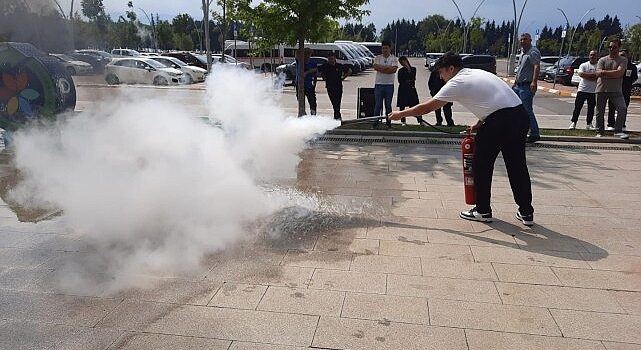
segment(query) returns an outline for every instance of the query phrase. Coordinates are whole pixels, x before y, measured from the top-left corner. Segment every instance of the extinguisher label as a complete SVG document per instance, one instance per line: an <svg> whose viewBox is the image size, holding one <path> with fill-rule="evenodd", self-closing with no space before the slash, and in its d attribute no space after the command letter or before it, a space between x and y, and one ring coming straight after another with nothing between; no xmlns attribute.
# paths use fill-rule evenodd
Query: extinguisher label
<svg viewBox="0 0 641 350"><path fill-rule="evenodd" d="M472 171L472 166L473 156L471 155L464 155L463 160L463 165L464 171Z"/></svg>
<svg viewBox="0 0 641 350"><path fill-rule="evenodd" d="M474 186L474 178L472 177L466 177L468 176L464 177L464 185L467 186Z"/></svg>

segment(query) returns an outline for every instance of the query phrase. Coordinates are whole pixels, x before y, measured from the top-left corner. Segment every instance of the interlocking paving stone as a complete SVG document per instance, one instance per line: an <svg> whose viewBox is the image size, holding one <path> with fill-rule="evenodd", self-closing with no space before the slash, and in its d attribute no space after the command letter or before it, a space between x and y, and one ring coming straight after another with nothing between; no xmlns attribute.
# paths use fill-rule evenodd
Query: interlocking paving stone
<svg viewBox="0 0 641 350"><path fill-rule="evenodd" d="M59 253L52 251L10 248L0 248L0 266L7 267L30 268L34 268L43 264L48 260L56 256Z"/></svg>
<svg viewBox="0 0 641 350"><path fill-rule="evenodd" d="M541 252L529 251L517 249L498 247L483 247L471 246L472 253L476 262L493 262L511 264L536 265L541 266L548 266L589 269L590 268L586 261L576 252L545 251Z"/></svg>
<svg viewBox="0 0 641 350"><path fill-rule="evenodd" d="M373 349L390 350L419 350L467 350L464 332L460 329L437 327L422 325L405 324L386 321L376 321L326 317L321 317L312 346L316 347L338 349L356 349L369 350Z"/></svg>
<svg viewBox="0 0 641 350"><path fill-rule="evenodd" d="M641 344L641 334L638 329L641 329L641 316L633 315L601 313L569 310L559 310L551 309L550 311L562 331L564 336L568 337L586 339L604 340L608 341Z"/></svg>
<svg viewBox="0 0 641 350"><path fill-rule="evenodd" d="M376 272L402 274L417 275L421 275L421 262L420 258L410 257L389 256L379 255L357 255L352 262L351 270L355 271Z"/></svg>
<svg viewBox="0 0 641 350"><path fill-rule="evenodd" d="M429 324L427 299L423 298L373 294L353 293L347 292L341 315L341 317L375 320L385 320L418 324Z"/></svg>
<svg viewBox="0 0 641 350"><path fill-rule="evenodd" d="M340 316L342 305L345 297L344 292L309 289L278 287L271 286L266 292L257 308L258 310L313 315L333 316L337 317Z"/></svg>
<svg viewBox="0 0 641 350"><path fill-rule="evenodd" d="M495 281L497 278L492 266L490 263L480 263L464 261L459 261L440 259L421 259L423 276L445 277L467 279L491 280Z"/></svg>
<svg viewBox="0 0 641 350"><path fill-rule="evenodd" d="M349 270L353 255L352 253L336 252L312 251L289 250L281 265L290 266L307 267L328 269Z"/></svg>
<svg viewBox="0 0 641 350"><path fill-rule="evenodd" d="M641 315L641 292L626 292L612 291L616 299L626 312L627 313L637 315Z"/></svg>
<svg viewBox="0 0 641 350"><path fill-rule="evenodd" d="M145 349L154 350L195 349L210 350L227 350L232 342L228 340L224 340L192 337L158 334L149 334L125 332L108 350L141 350Z"/></svg>
<svg viewBox="0 0 641 350"><path fill-rule="evenodd" d="M362 254L379 254L379 241L374 239L349 238L326 236L320 236L313 250L320 251L325 251L346 252Z"/></svg>
<svg viewBox="0 0 641 350"><path fill-rule="evenodd" d="M93 326L121 303L120 299L109 299L86 297L79 297L56 294L34 293L19 291L4 290L0 292L0 314L3 319L18 321L30 321L44 323L52 323L77 326L84 326L89 327Z"/></svg>
<svg viewBox="0 0 641 350"><path fill-rule="evenodd" d="M499 280L504 282L527 283L549 285L561 285L562 283L554 273L550 267L545 266L523 265L517 265L496 263L492 263L494 270L498 276Z"/></svg>
<svg viewBox="0 0 641 350"><path fill-rule="evenodd" d="M594 254L582 253L582 255L591 267L596 270L603 270L627 272L641 273L641 256L618 255L610 254L606 256L602 255Z"/></svg>
<svg viewBox="0 0 641 350"><path fill-rule="evenodd" d="M432 277L400 275L389 275L387 282L387 294L394 295L463 300L493 303L501 303L500 299L493 282L489 281L471 280Z"/></svg>
<svg viewBox="0 0 641 350"><path fill-rule="evenodd" d="M318 269L314 273L309 288L342 291L360 292L371 293L384 294L386 290L386 275L381 273L353 271L327 270Z"/></svg>
<svg viewBox="0 0 641 350"><path fill-rule="evenodd" d="M581 269L552 268L564 285L578 287L606 289L613 289L633 291L641 291L641 273L632 273L612 271L589 270Z"/></svg>
<svg viewBox="0 0 641 350"><path fill-rule="evenodd" d="M461 301L434 299L429 299L430 324L444 326L508 332L557 336L562 335L555 323L547 309L530 307Z"/></svg>
<svg viewBox="0 0 641 350"><path fill-rule="evenodd" d="M367 230L367 238L371 239L391 241L403 240L410 241L416 241L427 242L427 231L422 228L409 228L390 226L380 226L376 227L369 227Z"/></svg>
<svg viewBox="0 0 641 350"><path fill-rule="evenodd" d="M300 347L277 345L268 344L262 343L256 343L240 342L234 341L229 349L230 350L295 350L312 349L305 347Z"/></svg>
<svg viewBox="0 0 641 350"><path fill-rule="evenodd" d="M641 345L637 344L614 343L612 342L603 342L604 345L607 350L641 350Z"/></svg>
<svg viewBox="0 0 641 350"><path fill-rule="evenodd" d="M246 284L225 283L216 293L211 300L208 305L212 306L245 309L255 309L268 288L267 286Z"/></svg>
<svg viewBox="0 0 641 350"><path fill-rule="evenodd" d="M504 304L529 306L590 311L621 313L625 312L610 292L603 290L565 287L559 286L548 286L527 284L505 283L497 282L496 285L500 296Z"/></svg>
<svg viewBox="0 0 641 350"><path fill-rule="evenodd" d="M425 243L418 241L413 241L404 240L400 241L381 241L379 253L381 255L415 257L430 259L443 259L469 261L473 261L473 257L468 246L457 245L439 244Z"/></svg>
<svg viewBox="0 0 641 350"><path fill-rule="evenodd" d="M511 350L515 349L524 350L535 350L539 349L554 350L605 350L602 344L597 341L573 339L558 337L545 336L489 331L474 330L468 329L465 331L470 350L484 350L488 349L497 350Z"/></svg>
<svg viewBox="0 0 641 350"><path fill-rule="evenodd" d="M91 350L104 350L117 339L122 332L117 330L101 329L82 327L74 327L62 325L53 325L20 321L0 321L0 349L28 349Z"/></svg>

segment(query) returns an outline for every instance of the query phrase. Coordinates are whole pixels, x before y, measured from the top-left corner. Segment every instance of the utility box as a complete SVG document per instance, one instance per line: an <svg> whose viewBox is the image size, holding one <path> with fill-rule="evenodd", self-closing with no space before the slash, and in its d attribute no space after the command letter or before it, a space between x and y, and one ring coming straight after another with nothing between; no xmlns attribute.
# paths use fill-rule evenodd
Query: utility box
<svg viewBox="0 0 641 350"><path fill-rule="evenodd" d="M26 124L42 118L55 119L56 114L75 109L76 100L76 90L72 78L60 62L28 43L0 42L0 128L10 131L15 130Z"/></svg>
<svg viewBox="0 0 641 350"><path fill-rule="evenodd" d="M357 105L357 118L363 118L370 117L374 116L375 101L374 88L358 88L358 92L357 97L358 98Z"/></svg>

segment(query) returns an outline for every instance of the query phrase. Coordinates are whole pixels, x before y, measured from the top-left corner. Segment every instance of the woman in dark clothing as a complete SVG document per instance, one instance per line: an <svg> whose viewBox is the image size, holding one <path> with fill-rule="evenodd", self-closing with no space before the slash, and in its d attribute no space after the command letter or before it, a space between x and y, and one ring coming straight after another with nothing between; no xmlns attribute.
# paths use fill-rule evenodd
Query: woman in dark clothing
<svg viewBox="0 0 641 350"><path fill-rule="evenodd" d="M419 104L419 100L416 88L415 89L416 72L416 68L411 66L406 56L402 56L398 61L402 66L397 73L399 84L397 98L397 106L401 111L408 107L412 107ZM416 116L419 124L423 122L422 116ZM402 117L401 122L406 125L406 119Z"/></svg>
<svg viewBox="0 0 641 350"><path fill-rule="evenodd" d="M431 96L435 96L445 84L445 82L439 75L438 69L432 69L430 75L428 82L428 87L430 91ZM452 116L452 106L454 104L450 102L443 106L443 113L445 117L446 122L448 126L455 126ZM437 126L441 126L443 121L441 114L441 108L435 110Z"/></svg>

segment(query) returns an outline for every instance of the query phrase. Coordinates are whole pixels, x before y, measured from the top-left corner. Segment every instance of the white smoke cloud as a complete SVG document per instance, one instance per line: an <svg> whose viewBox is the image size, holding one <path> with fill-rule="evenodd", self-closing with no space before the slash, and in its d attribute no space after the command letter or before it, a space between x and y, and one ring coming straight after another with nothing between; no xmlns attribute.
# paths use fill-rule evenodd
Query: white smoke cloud
<svg viewBox="0 0 641 350"><path fill-rule="evenodd" d="M295 176L300 152L313 136L339 125L329 117L287 117L277 105L277 96L270 88L271 80L258 78L253 73L218 65L208 79L208 101L212 117L219 127L195 117L170 101L135 98L133 88L115 102L104 104L97 110L71 117L52 126L27 129L15 134L15 164L25 178L12 192L12 197L25 205L43 205L62 208L64 220L73 231L83 236L92 248L89 259L64 270L62 288L83 293L98 290L113 291L137 285L135 275L166 275L198 272L201 259L205 254L222 249L246 235L246 225L291 205L290 196L269 190L271 185Z"/></svg>

